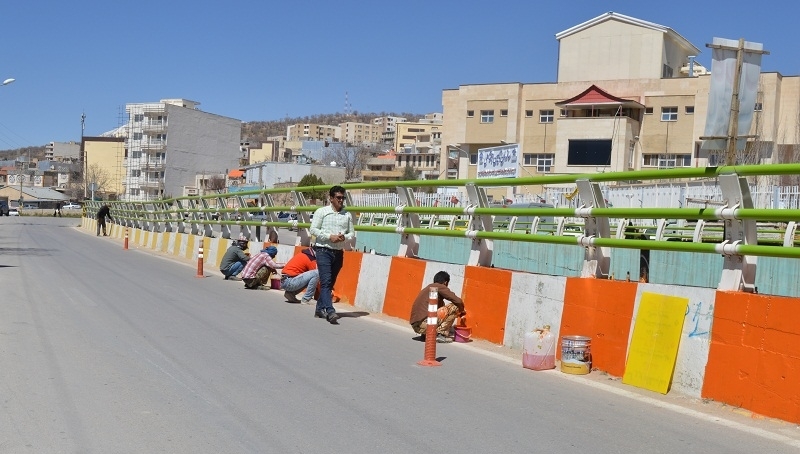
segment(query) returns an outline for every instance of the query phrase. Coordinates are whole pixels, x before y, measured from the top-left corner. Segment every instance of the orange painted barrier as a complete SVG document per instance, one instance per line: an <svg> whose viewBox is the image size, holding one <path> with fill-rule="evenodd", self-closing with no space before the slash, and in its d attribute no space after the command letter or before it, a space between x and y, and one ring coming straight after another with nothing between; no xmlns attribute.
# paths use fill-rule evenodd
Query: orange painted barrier
<svg viewBox="0 0 800 454"><path fill-rule="evenodd" d="M407 321L409 318L412 304L420 290L425 286L423 282L426 266L426 262L421 260L403 257L392 257L391 262L383 308L383 313L391 316L400 318Z"/></svg>
<svg viewBox="0 0 800 454"><path fill-rule="evenodd" d="M465 309L469 315L473 336L499 344L503 343L507 310L510 293L512 275L511 271L484 267L466 266L463 287L461 296L465 303Z"/></svg>
<svg viewBox="0 0 800 454"><path fill-rule="evenodd" d="M591 338L593 367L617 376L622 376L625 368L629 335L637 289L637 283L589 278L567 278L560 332L560 336L569 335L587 336ZM561 355L557 348L559 360Z"/></svg>

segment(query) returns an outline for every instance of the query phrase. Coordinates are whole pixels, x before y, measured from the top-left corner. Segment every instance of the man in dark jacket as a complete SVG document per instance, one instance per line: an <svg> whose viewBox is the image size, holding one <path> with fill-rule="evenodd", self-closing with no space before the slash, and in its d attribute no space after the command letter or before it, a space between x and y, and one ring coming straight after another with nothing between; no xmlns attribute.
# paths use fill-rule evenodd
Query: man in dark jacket
<svg viewBox="0 0 800 454"><path fill-rule="evenodd" d="M244 250L248 249L248 241L244 239L234 240L232 245L227 249L220 263L220 271L223 275L225 280L242 280L237 276L244 268L244 266L250 258L244 251Z"/></svg>
<svg viewBox="0 0 800 454"><path fill-rule="evenodd" d="M96 216L97 222L97 236L99 236L102 227L103 236L108 236L106 230L106 217L113 222L113 219L110 213L110 207L105 203L98 211Z"/></svg>
<svg viewBox="0 0 800 454"><path fill-rule="evenodd" d="M448 273L444 271L440 271L434 275L434 282L421 290L417 296L412 306L409 321L414 331L418 334L425 336L427 327L428 309L430 290L436 288L438 295L437 307L439 308L438 313L437 335L436 341L440 343L447 343L452 342L450 335L450 330L457 316L464 314L464 302L448 288L450 277ZM446 300L450 302L447 304L443 303Z"/></svg>

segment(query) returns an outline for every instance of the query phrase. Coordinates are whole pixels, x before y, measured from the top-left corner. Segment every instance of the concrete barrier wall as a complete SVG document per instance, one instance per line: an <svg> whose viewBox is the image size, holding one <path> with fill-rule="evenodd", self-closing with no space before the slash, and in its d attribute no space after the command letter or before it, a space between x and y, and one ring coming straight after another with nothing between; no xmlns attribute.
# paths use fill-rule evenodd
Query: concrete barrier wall
<svg viewBox="0 0 800 454"><path fill-rule="evenodd" d="M335 291L341 303L407 320L415 295L442 269L451 275L450 288L465 299L468 323L474 337L520 350L525 333L548 324L559 340L566 335L583 335L591 338L593 368L618 377L624 374L632 336L642 295L646 292L688 299L672 380L671 389L697 398L709 398L761 414L800 424L800 322L799 299L794 297L716 291L708 288L548 275L389 256L347 251ZM232 240L175 233L152 233L130 228L131 243L186 260L197 260L197 245L203 241L207 276L218 272L219 262ZM279 244L277 261L285 262L303 248ZM94 220L83 218L82 227L93 234L97 225ZM113 224L111 237L123 239L125 229ZM258 252L264 245L259 242L251 242L250 251ZM626 266L632 268L636 258L631 255Z"/></svg>

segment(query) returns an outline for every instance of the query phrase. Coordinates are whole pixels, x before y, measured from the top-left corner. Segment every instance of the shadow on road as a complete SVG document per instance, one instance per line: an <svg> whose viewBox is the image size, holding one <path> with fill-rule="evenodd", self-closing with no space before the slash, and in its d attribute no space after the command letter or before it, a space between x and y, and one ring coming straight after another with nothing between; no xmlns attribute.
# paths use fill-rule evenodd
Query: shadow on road
<svg viewBox="0 0 800 454"><path fill-rule="evenodd" d="M0 248L0 255L23 255L44 256L48 256L52 255L53 250L49 249L29 248Z"/></svg>

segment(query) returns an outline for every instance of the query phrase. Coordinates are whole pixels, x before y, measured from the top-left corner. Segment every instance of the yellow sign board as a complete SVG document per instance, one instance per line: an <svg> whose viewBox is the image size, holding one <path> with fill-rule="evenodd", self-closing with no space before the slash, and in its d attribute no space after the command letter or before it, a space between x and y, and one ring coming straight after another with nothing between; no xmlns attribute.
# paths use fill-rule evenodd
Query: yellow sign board
<svg viewBox="0 0 800 454"><path fill-rule="evenodd" d="M669 388L679 347L683 324L689 300L686 298L643 292L639 306L629 350L625 371L623 377L623 383L666 394Z"/></svg>

